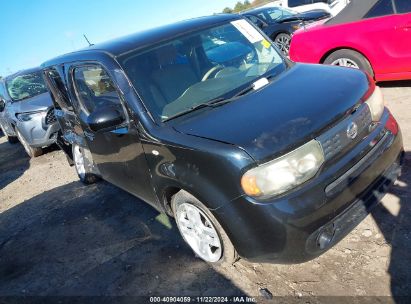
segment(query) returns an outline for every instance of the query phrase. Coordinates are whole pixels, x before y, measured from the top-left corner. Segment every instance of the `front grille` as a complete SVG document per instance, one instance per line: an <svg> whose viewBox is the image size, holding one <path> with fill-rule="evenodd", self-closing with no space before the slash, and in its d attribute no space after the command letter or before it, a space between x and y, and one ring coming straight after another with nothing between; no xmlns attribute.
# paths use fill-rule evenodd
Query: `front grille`
<svg viewBox="0 0 411 304"><path fill-rule="evenodd" d="M45 122L48 126L49 125L53 123L56 122L56 118L54 113L54 109L50 109L47 113L46 115Z"/></svg>
<svg viewBox="0 0 411 304"><path fill-rule="evenodd" d="M367 105L363 104L357 110L357 111L317 138L321 145L323 149L326 161L334 158L340 153L356 144L369 133L369 127L372 122L371 114L369 109ZM357 127L357 134L354 139L350 138L347 134L347 129L353 122Z"/></svg>

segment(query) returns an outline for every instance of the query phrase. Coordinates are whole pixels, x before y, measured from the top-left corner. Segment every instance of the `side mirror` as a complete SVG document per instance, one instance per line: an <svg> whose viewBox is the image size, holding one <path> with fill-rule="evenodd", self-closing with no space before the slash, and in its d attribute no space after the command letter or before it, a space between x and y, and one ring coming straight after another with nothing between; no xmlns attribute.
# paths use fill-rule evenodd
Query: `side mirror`
<svg viewBox="0 0 411 304"><path fill-rule="evenodd" d="M87 123L91 130L95 132L102 131L109 131L114 129L125 121L125 119L121 113L121 111L118 107L112 106L106 106L96 110L87 117Z"/></svg>
<svg viewBox="0 0 411 304"><path fill-rule="evenodd" d="M0 99L0 112L3 112L5 108L6 104L5 100L1 98Z"/></svg>

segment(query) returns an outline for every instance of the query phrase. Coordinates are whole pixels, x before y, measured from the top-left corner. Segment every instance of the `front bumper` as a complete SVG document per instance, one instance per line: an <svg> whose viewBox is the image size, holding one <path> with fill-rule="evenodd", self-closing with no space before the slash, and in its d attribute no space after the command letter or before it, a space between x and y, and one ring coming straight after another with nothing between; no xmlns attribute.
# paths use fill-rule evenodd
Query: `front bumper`
<svg viewBox="0 0 411 304"><path fill-rule="evenodd" d="M57 134L60 128L58 122L56 121L50 124L45 124L45 115L43 116L39 116L27 121L22 122L20 121L17 122L17 127L20 132L28 144L33 147L44 147L49 146L55 143L57 139Z"/></svg>
<svg viewBox="0 0 411 304"><path fill-rule="evenodd" d="M214 211L215 216L223 226L240 256L254 262L298 263L310 260L325 252L343 238L366 217L372 208L376 206L400 173L401 162L403 155L403 146L401 133L393 116L386 110L378 127L342 157L334 161L326 163L319 175L291 193L282 197L270 201L260 202L244 195L221 208Z"/></svg>

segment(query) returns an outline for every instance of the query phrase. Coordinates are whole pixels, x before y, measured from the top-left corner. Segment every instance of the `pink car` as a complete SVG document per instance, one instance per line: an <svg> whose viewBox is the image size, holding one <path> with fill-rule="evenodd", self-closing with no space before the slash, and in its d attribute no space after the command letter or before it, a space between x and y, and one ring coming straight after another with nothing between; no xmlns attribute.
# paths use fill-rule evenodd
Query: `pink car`
<svg viewBox="0 0 411 304"><path fill-rule="evenodd" d="M337 16L325 22L309 26L296 32L292 38L290 50L290 58L294 61L300 62L329 64L362 69L370 74L378 81L411 79L411 0L351 0L350 4Z"/></svg>

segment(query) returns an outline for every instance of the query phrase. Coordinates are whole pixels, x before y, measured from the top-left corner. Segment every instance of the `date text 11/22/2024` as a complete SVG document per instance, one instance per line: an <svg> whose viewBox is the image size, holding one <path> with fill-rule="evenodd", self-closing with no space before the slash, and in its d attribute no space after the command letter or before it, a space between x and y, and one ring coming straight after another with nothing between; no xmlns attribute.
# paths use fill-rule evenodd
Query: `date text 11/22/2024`
<svg viewBox="0 0 411 304"><path fill-rule="evenodd" d="M172 297L156 297L154 296L149 298L150 303L256 303L256 299L252 297L244 296L234 296L228 297L224 296L220 297L216 296L202 296L194 297L184 296L180 297L176 296Z"/></svg>

